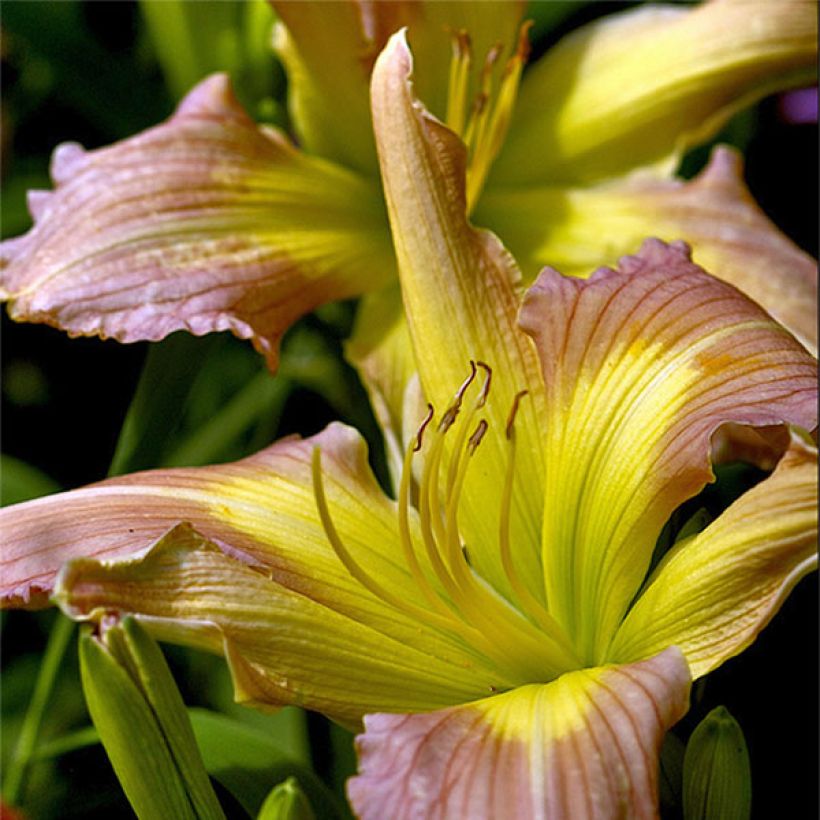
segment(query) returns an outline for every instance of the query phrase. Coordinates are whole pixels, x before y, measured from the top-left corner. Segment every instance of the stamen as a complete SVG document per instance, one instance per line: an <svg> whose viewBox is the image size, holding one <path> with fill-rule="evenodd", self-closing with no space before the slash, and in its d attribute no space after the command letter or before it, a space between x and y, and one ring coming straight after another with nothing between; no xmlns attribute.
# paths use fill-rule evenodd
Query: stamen
<svg viewBox="0 0 820 820"><path fill-rule="evenodd" d="M462 135L466 118L469 77L471 62L471 40L466 30L462 29L451 34L452 56L450 66L446 123L455 133Z"/></svg>
<svg viewBox="0 0 820 820"><path fill-rule="evenodd" d="M476 364L485 371L485 381L482 387L477 406L482 407L485 405L490 389L492 377L492 370L489 365L481 361L477 361Z"/></svg>
<svg viewBox="0 0 820 820"><path fill-rule="evenodd" d="M422 422L416 435L415 443L413 448L413 452L418 452L421 450L423 441L423 435L426 428L434 416L434 409L432 404L428 403L428 412L425 418Z"/></svg>
<svg viewBox="0 0 820 820"><path fill-rule="evenodd" d="M321 464L321 448L315 447L312 454L312 475L314 494L321 522L327 538L337 556L351 576L375 596L396 609L404 612L419 622L425 623L435 628L453 630L453 621L442 618L438 613L427 610L396 596L384 587L361 568L344 545L332 521L324 492Z"/></svg>
<svg viewBox="0 0 820 820"><path fill-rule="evenodd" d="M481 442L488 428L488 423L486 420L482 419L476 429L470 437L468 441L468 451L469 455L473 455L475 451Z"/></svg>
<svg viewBox="0 0 820 820"><path fill-rule="evenodd" d="M506 438L508 442L508 457L502 496L499 520L499 542L502 567L519 605L524 613L547 634L552 636L560 643L564 644L566 649L570 649L563 632L545 607L535 597L521 580L515 568L512 560L510 536L510 516L515 469L516 440L514 424L521 399L528 395L528 390L522 390L515 395L506 425Z"/></svg>
<svg viewBox="0 0 820 820"><path fill-rule="evenodd" d="M503 46L499 43L493 46L487 54L480 76L479 92L476 97L464 137L465 143L469 146L478 146L482 140L489 113L489 101L491 97L493 69L501 53Z"/></svg>
<svg viewBox="0 0 820 820"><path fill-rule="evenodd" d="M508 441L513 437L514 431L514 423L518 410L521 399L530 393L528 390L522 390L515 395L511 409L505 427L505 434Z"/></svg>
<svg viewBox="0 0 820 820"><path fill-rule="evenodd" d="M460 411L462 405L464 394L477 375L476 362L470 361L471 372L459 388L454 398L453 402L443 415L438 427L439 432L444 433L453 425Z"/></svg>
<svg viewBox="0 0 820 820"><path fill-rule="evenodd" d="M423 542L432 567L447 592L454 599L458 596L458 591L451 576L442 560L438 544L444 537L444 528L440 520L438 492L438 475L443 447L444 434L437 428L431 449L423 465L419 491L419 518Z"/></svg>
<svg viewBox="0 0 820 820"><path fill-rule="evenodd" d="M464 450L466 435L476 412L485 405L490 387L492 372L491 368L485 363L480 361L475 362L471 361L471 367L479 367L485 371L485 379L478 398L470 412L468 419L464 422L458 433L452 450L453 456L450 461L446 489L446 497L450 497L452 493L455 477L458 471Z"/></svg>
<svg viewBox="0 0 820 820"><path fill-rule="evenodd" d="M536 631L532 624L519 612L501 598L472 571L461 546L458 530L457 514L461 493L469 462L488 429L487 421L482 419L468 440L466 457L462 461L452 494L447 500L446 550L448 566L457 585L457 590L454 597L463 613L493 645L495 653L501 658L517 651L516 644L528 646L529 657L534 663L543 648L544 633ZM564 637L560 633L555 641L557 649L571 666L575 661L567 661L574 656ZM511 635L516 635L514 641L509 640ZM522 656L518 655L517 662L521 661ZM554 638L553 632L547 635Z"/></svg>
<svg viewBox="0 0 820 820"><path fill-rule="evenodd" d="M470 151L469 167L467 177L467 197L468 213L472 212L494 161L500 151L509 128L518 92L521 77L529 52L528 32L534 23L527 21L521 25L516 51L508 60L504 68L493 103L482 102L479 109L475 109L465 135L465 141ZM489 93L490 84L485 77L487 63L482 73L481 94ZM498 57L496 53L492 62Z"/></svg>
<svg viewBox="0 0 820 820"><path fill-rule="evenodd" d="M411 573L418 586L430 604L445 618L452 620L453 614L429 582L423 572L417 558L409 526L409 495L410 477L412 473L412 455L420 449L423 431L429 423L432 417L433 411L432 405L428 405L428 414L422 423L416 438L415 446L406 448L399 490L398 511L400 539L406 560Z"/></svg>

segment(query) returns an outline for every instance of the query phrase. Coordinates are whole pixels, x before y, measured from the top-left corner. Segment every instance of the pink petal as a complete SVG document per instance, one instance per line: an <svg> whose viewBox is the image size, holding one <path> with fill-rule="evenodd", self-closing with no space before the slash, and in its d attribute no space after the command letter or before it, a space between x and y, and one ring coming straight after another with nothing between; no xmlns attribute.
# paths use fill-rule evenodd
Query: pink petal
<svg viewBox="0 0 820 820"><path fill-rule="evenodd" d="M182 328L196 335L225 330L251 340L274 368L280 336L294 320L321 303L359 293L388 281L394 264L379 189L341 168L301 155L280 133L255 125L234 98L226 75L213 75L191 91L168 122L109 147L87 152L75 144L60 145L52 159L53 192L33 192L29 201L35 225L30 232L0 246L0 297L10 300L9 312L15 320L49 323L76 335L97 335L122 341L157 340Z"/></svg>
<svg viewBox="0 0 820 820"><path fill-rule="evenodd" d="M687 711L690 677L681 653L673 647L651 659L628 666L597 668L568 673L550 684L525 686L482 701L426 714L404 715L376 714L365 717L365 733L357 738L360 763L358 775L348 782L348 796L361 820L437 820L445 818L517 818L646 818L657 817L659 751L664 732Z"/></svg>

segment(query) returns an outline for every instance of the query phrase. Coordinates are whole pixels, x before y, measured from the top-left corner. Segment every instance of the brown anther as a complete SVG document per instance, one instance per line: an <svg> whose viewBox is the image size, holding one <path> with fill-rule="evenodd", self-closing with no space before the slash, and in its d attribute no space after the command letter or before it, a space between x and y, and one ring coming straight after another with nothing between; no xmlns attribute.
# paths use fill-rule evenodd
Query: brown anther
<svg viewBox="0 0 820 820"><path fill-rule="evenodd" d="M503 50L503 43L496 43L488 51L482 71L482 81L489 78L497 61Z"/></svg>
<svg viewBox="0 0 820 820"><path fill-rule="evenodd" d="M462 405L464 395L476 376L477 372L476 363L470 359L470 364L471 372L459 388L451 405L444 413L438 427L440 432L445 432L454 424Z"/></svg>
<svg viewBox="0 0 820 820"><path fill-rule="evenodd" d="M473 455L473 454L481 442L488 428L488 423L485 419L481 419L475 430L468 440L467 448L469 455Z"/></svg>
<svg viewBox="0 0 820 820"><path fill-rule="evenodd" d="M432 404L428 403L428 412L421 424L416 435L416 440L413 451L418 453L421 449L423 441L423 434L426 428L432 419L434 414L434 409Z"/></svg>
<svg viewBox="0 0 820 820"><path fill-rule="evenodd" d="M489 96L487 92L483 91L477 94L473 103L473 114L477 116L485 109L489 100Z"/></svg>
<svg viewBox="0 0 820 820"><path fill-rule="evenodd" d="M480 393L477 403L477 407L483 407L485 404L491 387L492 371L489 365L481 361L477 361L476 365L485 371L485 380Z"/></svg>
<svg viewBox="0 0 820 820"><path fill-rule="evenodd" d="M454 55L458 57L469 56L471 49L471 39L467 30L462 28L456 31L449 29L449 33L452 41Z"/></svg>
<svg viewBox="0 0 820 820"><path fill-rule="evenodd" d="M529 33L534 25L534 21L530 19L523 22L519 30L519 36L516 51L514 57L524 62L528 60L531 50L531 44L529 38Z"/></svg>
<svg viewBox="0 0 820 820"><path fill-rule="evenodd" d="M521 399L528 394L528 390L522 390L515 395L511 409L506 424L506 437L508 440L512 437L515 418L516 417L519 405Z"/></svg>

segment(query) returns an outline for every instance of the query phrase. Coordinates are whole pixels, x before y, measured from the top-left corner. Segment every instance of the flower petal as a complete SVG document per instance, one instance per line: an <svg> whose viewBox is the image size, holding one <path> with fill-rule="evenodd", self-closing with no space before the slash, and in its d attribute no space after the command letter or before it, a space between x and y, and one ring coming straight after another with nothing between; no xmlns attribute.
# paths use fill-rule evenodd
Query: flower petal
<svg viewBox="0 0 820 820"><path fill-rule="evenodd" d="M238 701L265 706L296 704L321 711L349 725L355 725L365 712L375 709L428 709L478 696L483 691L462 657L443 659L383 634L278 584L269 576L230 556L184 524L173 529L142 557L114 563L79 558L65 565L56 585L56 598L66 614L77 620L98 620L111 613L135 615L158 638L225 654L231 667Z"/></svg>
<svg viewBox="0 0 820 820"><path fill-rule="evenodd" d="M373 137L369 114L368 82L376 47L362 24L362 4L354 2L272 2L279 21L274 31L274 48L285 66L288 77L288 109L302 145L310 153L329 158L360 172L375 176L377 169Z"/></svg>
<svg viewBox="0 0 820 820"><path fill-rule="evenodd" d="M705 530L676 548L663 562L616 634L609 656L624 663L652 654L672 642L682 649L695 679L702 676L748 647L771 619L796 583L817 566L817 448L793 434L791 447L772 475L741 497Z"/></svg>
<svg viewBox="0 0 820 820"><path fill-rule="evenodd" d="M311 472L313 448L321 447L323 482L334 525L352 556L378 578L381 585L398 596L421 605L424 600L413 583L401 552L395 506L380 490L369 468L365 444L356 431L334 423L321 433L307 440L285 439L253 456L231 464L149 471L112 479L71 492L50 496L0 510L0 529L4 534L2 561L3 602L7 606L44 606L58 568L73 557L90 557L108 561L140 553L180 521L190 522L201 534L231 556L270 575L278 584L405 641L425 643L427 631L403 612L392 610L351 577L332 549L318 516Z"/></svg>
<svg viewBox="0 0 820 820"><path fill-rule="evenodd" d="M620 270L601 269L588 280L568 279L547 268L526 296L520 319L539 349L547 391L546 484L543 554L549 609L576 640L579 652L591 662L603 662L609 642L646 572L656 538L674 509L713 479L709 463L711 434L727 420L756 427L790 422L811 430L817 424L816 363L788 333L734 288L709 276L690 261L687 246L648 239L637 256L621 259Z"/></svg>
<svg viewBox="0 0 820 820"><path fill-rule="evenodd" d="M553 818L656 817L658 798L658 757L663 735L688 709L689 673L679 650L672 648L650 660L629 666L596 668L572 672L547 685L530 685L468 705L422 715L366 715L364 734L357 739L360 762L359 775L348 782L348 793L355 811L362 820L426 818Z"/></svg>
<svg viewBox="0 0 820 820"><path fill-rule="evenodd" d="M423 392L440 415L449 405L472 360L484 360L493 370L491 398L485 410L491 429L477 455L464 489L462 528L478 571L500 591L508 592L506 579L501 569L498 546L498 487L486 475L503 475L508 455L503 433L514 396L524 388L532 393L515 422L523 438L535 438L542 394L535 351L516 327L518 267L495 236L472 228L467 221L465 209L465 148L454 134L430 115L415 98L411 84L412 60L402 33L393 36L375 64L372 85L374 126L408 323ZM537 448L521 448L519 471L529 479L515 498L513 540L520 544L521 576L535 579L540 571L536 549L527 549L527 545L537 545L542 507L540 487L543 468Z"/></svg>
<svg viewBox="0 0 820 820"><path fill-rule="evenodd" d="M668 241L682 239L692 246L695 260L718 277L738 287L767 310L813 352L817 350L817 272L815 262L776 229L755 203L742 179L742 159L734 149L724 146L716 148L707 167L694 181L655 181L636 178L588 189L549 187L487 191L475 216L498 231L527 274L549 264L568 275L586 276L589 271L636 249L644 237L651 234Z"/></svg>
<svg viewBox="0 0 820 820"><path fill-rule="evenodd" d="M50 323L76 335L111 336L121 341L157 340L180 328L198 335L226 329L253 342L274 367L280 336L295 319L321 303L380 286L391 278L393 257L378 188L340 168L300 154L278 131L255 126L236 101L224 75L215 75L195 87L168 122L112 146L86 153L77 145L62 145L55 153L52 168L56 191L34 195L31 204L36 226L26 235L3 245L0 255L0 296L11 300L10 313L15 319Z"/></svg>
<svg viewBox="0 0 820 820"><path fill-rule="evenodd" d="M283 24L276 29L275 46L288 71L290 113L303 145L309 152L333 159L356 170L375 175L378 169L370 117L369 80L374 61L390 36L404 26L409 27L409 39L419 59L418 92L429 108L442 118L446 109L452 33L462 29L469 32L477 60L482 62L487 51L495 42L511 43L521 16L524 3L507 0L476 3L354 0L350 2L274 2L274 7Z"/></svg>
<svg viewBox="0 0 820 820"><path fill-rule="evenodd" d="M507 145L498 160L493 179L502 184L589 181L620 175L633 168L652 165L667 175L687 148L707 140L739 109L776 90L813 82L816 75L817 25L815 4L801 0L784 0L776 3L741 0L714 0L690 9L673 6L650 6L607 17L573 33L534 65L523 82Z"/></svg>

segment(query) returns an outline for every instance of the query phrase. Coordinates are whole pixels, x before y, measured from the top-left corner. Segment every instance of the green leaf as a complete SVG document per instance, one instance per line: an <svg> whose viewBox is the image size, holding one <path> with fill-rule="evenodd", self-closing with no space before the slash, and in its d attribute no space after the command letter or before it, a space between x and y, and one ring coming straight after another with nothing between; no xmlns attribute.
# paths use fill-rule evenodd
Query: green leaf
<svg viewBox="0 0 820 820"><path fill-rule="evenodd" d="M263 0L246 0L242 3L180 0L140 0L140 8L159 62L172 95L178 100L203 78L216 71L230 72L239 100L248 107L252 115L259 113L261 104L265 119L283 123L285 111L273 97L282 81L271 45L274 16L269 4Z"/></svg>
<svg viewBox="0 0 820 820"><path fill-rule="evenodd" d="M32 761L39 761L53 759L100 743L99 733L95 727L91 725L76 730L39 746L32 756Z"/></svg>
<svg viewBox="0 0 820 820"><path fill-rule="evenodd" d="M301 790L296 779L292 777L273 788L266 799L258 815L256 820L314 820L315 816L306 797Z"/></svg>
<svg viewBox="0 0 820 820"><path fill-rule="evenodd" d="M18 503L58 491L60 487L57 483L43 472L19 459L3 454L0 458L0 502L5 505Z"/></svg>
<svg viewBox="0 0 820 820"><path fill-rule="evenodd" d="M225 405L207 422L196 430L171 451L163 461L165 466L195 466L219 461L239 436L262 418L278 420L281 416L285 402L292 389L291 382L281 377L275 378L266 371L260 371Z"/></svg>
<svg viewBox="0 0 820 820"><path fill-rule="evenodd" d="M48 643L39 668L35 685L17 741L12 758L5 772L3 784L3 798L11 805L16 804L20 798L25 780L29 763L33 756L46 708L60 670L65 651L74 633L74 623L62 615L58 615L51 630Z"/></svg>
<svg viewBox="0 0 820 820"><path fill-rule="evenodd" d="M289 777L295 778L315 809L317 816L324 818L343 817L343 810L336 799L308 768L293 761L268 735L228 717L202 709L193 708L189 712L194 731L206 768L211 775L233 794L245 809L253 816L259 811L271 788Z"/></svg>
<svg viewBox="0 0 820 820"><path fill-rule="evenodd" d="M719 706L712 710L694 730L686 748L683 770L683 807L685 820L711 820L716 817L722 820L748 820L751 813L751 774L749 756L742 729L725 707Z"/></svg>
<svg viewBox="0 0 820 820"><path fill-rule="evenodd" d="M89 711L117 776L130 803L139 818L169 817L195 820L196 815L186 792L185 786L155 716L138 687L127 672L92 633L89 626L82 630L79 647L81 679Z"/></svg>
<svg viewBox="0 0 820 820"><path fill-rule="evenodd" d="M122 428L108 475L116 475L160 465L182 415L181 411L205 359L219 343L219 337L215 335L204 338L198 338L183 332L174 334L161 342L151 345L142 374Z"/></svg>

